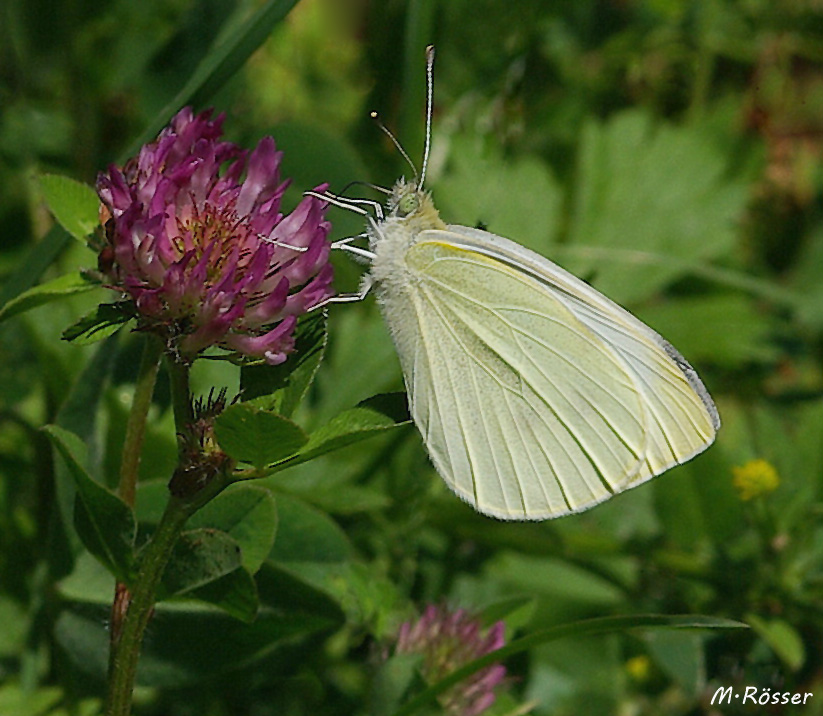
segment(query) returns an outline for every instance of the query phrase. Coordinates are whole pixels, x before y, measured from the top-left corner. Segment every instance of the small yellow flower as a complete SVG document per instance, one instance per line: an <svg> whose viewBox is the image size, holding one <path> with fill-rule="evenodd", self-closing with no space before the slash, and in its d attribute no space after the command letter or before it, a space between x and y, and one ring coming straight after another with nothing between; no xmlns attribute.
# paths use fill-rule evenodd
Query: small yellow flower
<svg viewBox="0 0 823 716"><path fill-rule="evenodd" d="M739 492L740 500L747 501L776 490L780 483L780 479L774 465L763 459L755 459L747 462L743 465L732 467L733 483Z"/></svg>
<svg viewBox="0 0 823 716"><path fill-rule="evenodd" d="M634 681L639 682L643 682L648 679L651 671L651 663L649 657L645 655L638 655L627 660L625 664L625 670Z"/></svg>

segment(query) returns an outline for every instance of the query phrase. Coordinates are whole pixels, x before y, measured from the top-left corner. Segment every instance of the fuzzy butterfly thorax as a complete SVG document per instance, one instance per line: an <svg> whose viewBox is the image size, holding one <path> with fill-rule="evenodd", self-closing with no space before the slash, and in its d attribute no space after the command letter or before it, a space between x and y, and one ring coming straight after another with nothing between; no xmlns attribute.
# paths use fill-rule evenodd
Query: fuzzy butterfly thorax
<svg viewBox="0 0 823 716"><path fill-rule="evenodd" d="M404 285L409 279L405 264L405 256L410 246L414 244L421 232L433 229L446 229L446 224L442 221L429 193L419 189L416 183L400 179L394 186L388 202L389 215L370 229L370 249L375 255L372 265L371 275L380 290L379 285L385 282L399 281Z"/></svg>

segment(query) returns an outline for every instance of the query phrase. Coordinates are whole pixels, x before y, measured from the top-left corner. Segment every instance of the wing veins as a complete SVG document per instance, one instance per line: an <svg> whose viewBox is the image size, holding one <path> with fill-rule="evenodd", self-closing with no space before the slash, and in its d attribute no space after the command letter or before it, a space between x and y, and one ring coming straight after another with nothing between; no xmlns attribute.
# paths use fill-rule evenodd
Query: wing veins
<svg viewBox="0 0 823 716"><path fill-rule="evenodd" d="M600 467L591 457L592 451L587 449L577 434L546 399L532 387L534 393L565 429L567 435L572 439L594 470L601 484L612 495L618 491L605 476ZM557 434L551 425L547 423L522 392L516 392L501 381L478 359L471 352L456 335L455 339L471 359L477 365L504 390L522 399L524 403L529 407L533 414L554 437L557 444L564 452L569 462L577 467L576 461L564 446L562 441L557 438ZM637 473L643 460L625 441L621 435L612 429L616 436L636 458L635 469L625 472L624 480L631 481L632 476ZM448 325L448 321L429 293L428 289L424 287L423 291L426 295L429 303L438 314L443 324ZM502 356L484 341L484 345L517 374L522 381L522 374L518 371ZM497 316L509 329L525 335L513 327L492 309L487 309ZM468 330L477 335L470 325L462 317L455 313L456 316ZM613 398L617 402L621 402L598 382L593 380L592 382ZM536 363L531 362L547 381L551 383L548 377ZM558 395L562 396L574 412L573 403L559 390ZM542 341L537 343L562 358L558 353ZM582 473L578 467L577 471L583 483L587 484L586 480L582 477ZM561 478L558 472L554 471L557 481L561 484ZM477 304L469 298L457 292L469 302ZM587 420L587 423L593 432L598 432ZM578 368L574 363L567 361L574 369ZM565 490L561 489L565 500ZM519 347L520 342L516 339Z"/></svg>

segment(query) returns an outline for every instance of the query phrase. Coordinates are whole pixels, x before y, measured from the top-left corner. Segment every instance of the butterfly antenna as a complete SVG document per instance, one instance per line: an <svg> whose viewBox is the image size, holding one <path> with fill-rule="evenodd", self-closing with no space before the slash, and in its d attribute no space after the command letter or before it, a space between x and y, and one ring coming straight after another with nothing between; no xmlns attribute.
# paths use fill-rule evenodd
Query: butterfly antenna
<svg viewBox="0 0 823 716"><path fill-rule="evenodd" d="M426 49L426 120L424 152L421 172L419 182L419 188L422 188L426 176L430 153L431 145L431 134L433 103L433 66L435 55L435 49L433 45L429 45Z"/></svg>
<svg viewBox="0 0 823 716"><path fill-rule="evenodd" d="M337 194L341 195L345 195L349 188L356 186L364 186L376 191L386 194L391 194L391 190L384 187L379 186L372 183L360 180L352 180Z"/></svg>
<svg viewBox="0 0 823 716"><path fill-rule="evenodd" d="M408 154L397 139L385 125L380 121L377 111L373 111L369 114L375 121L380 129L391 141L412 169L415 177L415 184L418 184L418 174L417 170Z"/></svg>

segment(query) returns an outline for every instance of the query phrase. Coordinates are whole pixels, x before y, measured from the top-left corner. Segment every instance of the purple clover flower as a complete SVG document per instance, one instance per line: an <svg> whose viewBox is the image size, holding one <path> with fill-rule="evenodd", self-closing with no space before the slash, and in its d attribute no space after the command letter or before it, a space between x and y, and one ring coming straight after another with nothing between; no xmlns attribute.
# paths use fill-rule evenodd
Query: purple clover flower
<svg viewBox="0 0 823 716"><path fill-rule="evenodd" d="M224 114L212 119L210 110L195 116L189 107L180 110L154 142L147 144L121 169L114 166L98 177L97 190L104 207L101 213L108 240L100 255L100 266L113 288L129 295L140 317L140 328L161 333L180 354L191 361L204 348L215 345L276 365L284 361L294 346L293 334L298 316L332 296L332 268L328 261L330 247L327 237L330 225L324 218L325 202L308 196L286 217L278 209L288 181L280 183L279 166L282 156L271 137L266 137L250 152L221 139Z"/></svg>
<svg viewBox="0 0 823 716"><path fill-rule="evenodd" d="M445 607L429 605L419 620L402 624L397 637L396 653L415 653L423 655L422 674L427 683L435 683L469 662L505 645L504 631L506 626L500 620L484 632L478 619L472 617L463 609L451 612ZM477 672L441 695L440 703L450 716L479 716L495 702L495 689L505 680L506 670L502 664L494 664Z"/></svg>

